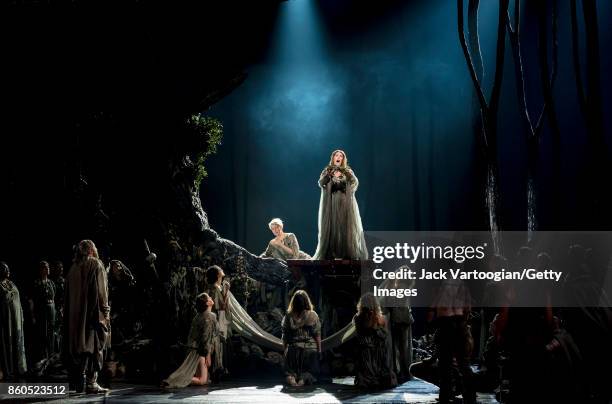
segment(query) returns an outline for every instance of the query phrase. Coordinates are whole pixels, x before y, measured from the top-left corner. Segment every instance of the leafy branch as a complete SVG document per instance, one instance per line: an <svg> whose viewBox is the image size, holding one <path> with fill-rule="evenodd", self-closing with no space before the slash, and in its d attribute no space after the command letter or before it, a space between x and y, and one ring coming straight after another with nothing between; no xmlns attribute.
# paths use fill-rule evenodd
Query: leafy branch
<svg viewBox="0 0 612 404"><path fill-rule="evenodd" d="M200 114L195 114L187 118L186 127L191 134L194 141L196 150L194 158L195 167L194 186L198 192L202 181L208 174L205 166L205 162L209 156L215 154L223 138L223 125L218 119Z"/></svg>

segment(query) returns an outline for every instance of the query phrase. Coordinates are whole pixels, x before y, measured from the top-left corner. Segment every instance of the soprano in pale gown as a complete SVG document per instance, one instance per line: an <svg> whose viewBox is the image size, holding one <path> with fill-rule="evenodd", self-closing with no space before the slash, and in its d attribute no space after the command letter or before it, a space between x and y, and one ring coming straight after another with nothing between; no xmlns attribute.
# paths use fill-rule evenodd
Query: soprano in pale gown
<svg viewBox="0 0 612 404"><path fill-rule="evenodd" d="M323 169L318 182L321 189L321 194L318 218L318 247L312 259L318 260L331 259L343 259L366 260L368 256L359 210L355 196L359 182L354 172L348 165L346 154L341 150L336 150L332 153L329 165Z"/></svg>

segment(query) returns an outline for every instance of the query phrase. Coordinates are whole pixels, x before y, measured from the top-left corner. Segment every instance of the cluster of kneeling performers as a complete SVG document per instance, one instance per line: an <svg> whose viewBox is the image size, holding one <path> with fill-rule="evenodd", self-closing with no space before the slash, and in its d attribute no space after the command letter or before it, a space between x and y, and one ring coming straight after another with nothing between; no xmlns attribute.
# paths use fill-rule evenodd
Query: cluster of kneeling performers
<svg viewBox="0 0 612 404"><path fill-rule="evenodd" d="M196 298L196 307L198 312L192 320L187 346L188 352L185 359L178 369L163 381L162 385L167 388L179 388L191 385L208 385L214 375L225 372L227 357L224 353L231 332L227 320L229 316L227 303L230 293L228 284L222 281L224 274L222 269L216 265L207 269L208 292L200 293ZM284 363L285 383L290 386L303 386L315 383L319 375L319 364L322 355L321 334L321 323L308 294L303 290L297 290L292 296L281 324L284 353ZM360 298L353 321L359 354L356 360L356 385L367 388L385 388L397 385L397 378L391 367L391 362L386 321L377 299L371 294L366 294Z"/></svg>

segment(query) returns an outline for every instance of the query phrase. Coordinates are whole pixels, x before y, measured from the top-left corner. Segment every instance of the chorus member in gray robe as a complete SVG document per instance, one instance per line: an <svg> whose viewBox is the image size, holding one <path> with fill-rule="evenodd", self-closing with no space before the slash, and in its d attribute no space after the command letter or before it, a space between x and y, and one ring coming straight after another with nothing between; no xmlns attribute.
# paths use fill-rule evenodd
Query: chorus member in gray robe
<svg viewBox="0 0 612 404"><path fill-rule="evenodd" d="M359 210L355 196L358 185L358 180L353 170L349 167L346 154L341 150L337 150L332 153L329 165L323 169L318 182L321 189L321 193L318 217L318 247L312 259L318 260L331 259L343 259L366 260L368 256Z"/></svg>
<svg viewBox="0 0 612 404"><path fill-rule="evenodd" d="M380 305L375 296L370 293L366 293L360 299L357 306L357 313L352 320L356 330L357 347L355 385L364 388L390 388L397 385L397 378L392 368L392 359L390 339L385 318L382 313Z"/></svg>
<svg viewBox="0 0 612 404"><path fill-rule="evenodd" d="M211 383L211 376L216 370L221 362L221 345L217 320L216 315L211 311L214 304L213 300L207 293L200 293L196 299L196 309L198 312L192 321L187 346L189 351L181 366L166 379L162 382L162 386L166 388L182 388L190 385L205 385Z"/></svg>
<svg viewBox="0 0 612 404"><path fill-rule="evenodd" d="M23 327L24 323L23 314L19 292L14 283L9 279L10 275L10 270L8 266L5 262L0 262L0 374L0 380L7 380L18 377L26 373L27 369L25 352Z"/></svg>
<svg viewBox="0 0 612 404"><path fill-rule="evenodd" d="M75 379L77 391L81 392L86 381L86 391L93 394L108 391L97 384L97 373L102 369L104 351L109 341L110 335L110 307L108 301L108 287L106 271L103 264L98 257L98 253L95 244L90 240L83 240L77 245L74 260L66 279L65 315L67 352L75 365Z"/></svg>
<svg viewBox="0 0 612 404"><path fill-rule="evenodd" d="M50 267L47 261L41 261L39 265L39 278L34 281L33 295L35 322L38 339L37 344L39 347L39 358L43 359L51 357L55 351L55 341L56 309L55 302L56 288L54 282L49 277Z"/></svg>
<svg viewBox="0 0 612 404"><path fill-rule="evenodd" d="M261 257L268 257L277 258L285 261L289 259L302 259L304 260L311 259L310 255L300 250L299 244L296 236L292 233L285 233L283 229L284 227L283 221L279 218L273 218L268 225L275 237L269 242L267 248L261 255Z"/></svg>
<svg viewBox="0 0 612 404"><path fill-rule="evenodd" d="M322 351L321 346L321 324L308 295L304 290L298 290L292 297L286 314L283 318L281 323L284 351L286 383L291 386L301 386L314 383L319 371L319 357Z"/></svg>

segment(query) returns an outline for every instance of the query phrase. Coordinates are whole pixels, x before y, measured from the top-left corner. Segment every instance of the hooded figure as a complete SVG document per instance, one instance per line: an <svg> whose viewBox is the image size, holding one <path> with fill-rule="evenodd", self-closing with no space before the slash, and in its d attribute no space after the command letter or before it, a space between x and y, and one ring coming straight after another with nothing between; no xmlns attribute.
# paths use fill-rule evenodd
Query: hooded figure
<svg viewBox="0 0 612 404"><path fill-rule="evenodd" d="M367 260L368 256L359 210L355 196L358 185L358 180L348 163L346 155L342 150L336 150L332 153L329 165L323 169L318 183L321 189L321 195L318 216L318 247L312 259L316 260L333 259L337 258L342 259Z"/></svg>

